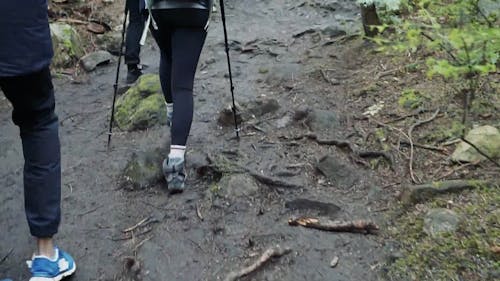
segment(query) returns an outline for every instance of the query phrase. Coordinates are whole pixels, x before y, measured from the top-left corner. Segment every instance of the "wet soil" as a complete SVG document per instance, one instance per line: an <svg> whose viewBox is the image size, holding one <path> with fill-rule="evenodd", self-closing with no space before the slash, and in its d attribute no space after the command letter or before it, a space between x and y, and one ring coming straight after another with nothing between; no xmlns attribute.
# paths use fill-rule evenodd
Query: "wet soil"
<svg viewBox="0 0 500 281"><path fill-rule="evenodd" d="M383 72L370 44L350 35L361 31L358 6L352 0L322 1L263 0L259 1L227 1L227 18L237 102L242 103L264 97L277 99L281 107L278 111L243 123L240 141L234 139L234 130L217 124L218 112L231 102L220 14L214 14L200 62L195 85L195 115L188 147L189 188L182 194L168 195L164 181L146 189L132 191L122 188L121 173L133 153L161 148L168 154L169 132L168 127L157 127L139 132L125 132L115 129L111 150L106 150L107 131L116 64L101 67L77 84L64 78L55 80L62 149L63 219L56 243L74 255L79 267L73 280L221 280L230 272L249 264L268 248L277 245L292 248L292 253L276 259L243 280L378 280L386 256L383 239L379 236L345 233L334 233L289 226L286 221L293 216L326 216L332 219L367 219L384 226L386 205L395 200L396 186L408 180L405 161L395 161L392 168L383 162L374 170L347 151L332 145L321 145L308 138L293 140L289 138L310 132L304 121L285 122L287 116L293 116L297 109L318 109L334 111L340 120L335 136L363 148L369 136L362 134L374 126L360 114L377 99L363 99L364 89L376 80L375 73ZM32 253L34 244L25 222L22 200L22 153L17 129L10 120L10 106L2 97L0 101L0 184L2 191L0 198L0 260L0 276L27 281L29 273L23 263ZM266 175L279 177L302 187L295 189L259 184L258 192L244 197L222 198L214 193L217 182L195 175L192 162L205 154L224 155L235 163ZM329 181L314 166L324 155L330 155L351 172L343 174L345 184ZM140 55L144 64L150 65L146 72L157 73L159 53L151 39ZM339 257L338 266L331 268L330 263L334 257ZM279 173L292 166L292 173Z"/></svg>

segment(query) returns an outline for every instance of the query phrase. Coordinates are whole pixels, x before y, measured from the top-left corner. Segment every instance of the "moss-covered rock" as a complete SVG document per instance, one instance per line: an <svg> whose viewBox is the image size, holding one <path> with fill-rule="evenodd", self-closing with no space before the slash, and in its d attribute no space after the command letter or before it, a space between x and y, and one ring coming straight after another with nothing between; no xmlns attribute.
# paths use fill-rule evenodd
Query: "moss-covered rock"
<svg viewBox="0 0 500 281"><path fill-rule="evenodd" d="M166 108L164 104L164 98L161 91L159 76L151 74L145 74L140 77L134 86L133 86L122 96L117 100L116 107L115 121L121 129L130 131L147 129L159 124L163 125L166 124Z"/></svg>
<svg viewBox="0 0 500 281"><path fill-rule="evenodd" d="M85 54L84 48L80 38L78 34L74 28L67 24L61 23L51 23L50 26L52 41L54 52L54 56L52 64L56 67L68 67L72 66L75 62Z"/></svg>

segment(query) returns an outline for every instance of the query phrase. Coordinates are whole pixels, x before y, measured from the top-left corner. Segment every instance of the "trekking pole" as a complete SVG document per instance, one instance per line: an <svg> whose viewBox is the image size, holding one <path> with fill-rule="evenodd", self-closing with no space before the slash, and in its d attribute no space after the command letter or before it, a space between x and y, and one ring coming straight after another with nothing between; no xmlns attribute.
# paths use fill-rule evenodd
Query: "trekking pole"
<svg viewBox="0 0 500 281"><path fill-rule="evenodd" d="M239 139L239 130L237 121L236 108L234 94L234 87L232 78L231 63L230 64L229 48L227 32L225 17L225 13L223 0L220 0L221 17L222 19L224 34L225 44L225 48L227 59L229 75L230 87L232 99L232 108L234 119L236 138Z"/></svg>
<svg viewBox="0 0 500 281"><path fill-rule="evenodd" d="M125 40L126 25L128 13L128 6L129 5L125 4L124 17L124 19L122 27L122 39L120 47L117 68L116 73L116 77L114 85L113 84L114 90L113 99L111 112L111 116L109 126L108 137L107 146L108 152L109 150L111 141L114 118L115 107L116 99L118 91L119 73L120 72L121 60L123 53L124 46Z"/></svg>

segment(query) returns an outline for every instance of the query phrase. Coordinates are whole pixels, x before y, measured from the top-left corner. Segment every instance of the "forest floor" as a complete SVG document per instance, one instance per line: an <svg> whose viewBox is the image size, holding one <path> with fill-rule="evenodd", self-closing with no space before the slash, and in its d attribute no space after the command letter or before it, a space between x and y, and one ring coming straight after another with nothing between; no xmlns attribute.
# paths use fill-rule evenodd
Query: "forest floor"
<svg viewBox="0 0 500 281"><path fill-rule="evenodd" d="M123 189L122 171L134 154L160 148L166 157L170 130L160 126L137 132L115 131L110 152L105 148L117 60L77 79L68 79L64 75L54 80L62 148L63 219L56 243L74 255L79 268L73 280L221 280L256 260L264 251L277 246L292 250L240 280L486 280L498 274L498 254L479 253L483 269L474 270L474 266L454 267L444 275L438 270L434 279L423 269L428 263L418 253L432 255L432 245L422 233L422 219L427 210L436 207L464 210L464 214L494 214L489 225L479 217L479 226L499 230L498 189L482 188L406 206L400 202L408 185L455 179L496 179L500 170L489 162L458 165L449 160L461 132L461 103L448 85L439 80L427 81L421 58L391 56L378 52L376 46L362 39L358 6L351 0L326 1L263 0L259 1L226 1L236 100L243 104L264 98L278 101L279 109L243 122L238 141L233 130L218 123L219 112L231 102L220 14L214 12L195 82L195 114L188 146L187 164L190 171L187 190L181 194L169 195L163 181L145 189ZM11 123L9 103L0 95L0 218L2 229L0 236L0 276L27 281L29 274L23 262L31 256L34 244L24 220L22 192L22 151L17 128ZM219 192L225 185L212 178L197 176L199 162L205 155L222 156L233 164L290 184L249 183L245 173L224 172L237 185L229 192ZM303 216L349 221L360 220L372 221L380 227L378 235L327 231L290 226L288 219ZM500 104L497 96L480 98L470 122L499 126ZM148 73L158 73L159 51L151 37L140 55ZM122 0L98 10L112 20L110 26L119 26ZM475 238L485 251L499 245L498 237L483 238L479 233ZM417 122L431 118L429 122L414 127L411 142L421 145L411 152L405 134ZM426 243L416 251L407 243ZM481 198L485 199L482 207L472 204ZM324 124L333 131L321 131ZM331 266L332 260L338 258L338 265ZM333 174L328 177L319 168ZM120 84L126 73L123 67ZM349 143L348 147L333 140Z"/></svg>

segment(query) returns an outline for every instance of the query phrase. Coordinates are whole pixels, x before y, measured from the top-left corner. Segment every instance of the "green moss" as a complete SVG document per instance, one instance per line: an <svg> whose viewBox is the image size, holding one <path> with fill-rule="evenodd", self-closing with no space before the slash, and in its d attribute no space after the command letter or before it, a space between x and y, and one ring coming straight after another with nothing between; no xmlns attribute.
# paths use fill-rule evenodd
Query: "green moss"
<svg viewBox="0 0 500 281"><path fill-rule="evenodd" d="M387 270L387 280L417 280L422 281L426 280L439 281L467 280L471 281L480 280L493 280L492 273L500 271L500 257L494 254L491 247L500 245L500 212L498 208L500 200L500 188L496 187L485 188L481 187L472 191L460 194L440 197L420 207L427 208L449 208L466 218L456 232L443 235L434 238L427 235L423 232L423 214L416 211L410 212L398 218L394 223L395 227L390 228L388 233L391 238L400 241L403 257L388 265ZM454 202L451 206L448 202Z"/></svg>
<svg viewBox="0 0 500 281"><path fill-rule="evenodd" d="M118 100L116 106L115 121L120 128L126 130L142 130L153 126L157 124L166 124L166 109L164 105L164 98L161 92L161 87L158 75L147 74L140 77L136 84L132 87L122 96Z"/></svg>
<svg viewBox="0 0 500 281"><path fill-rule="evenodd" d="M409 109L415 109L421 106L426 98L426 97L419 92L415 90L411 89L407 89L402 92L402 93L398 101L399 105L404 108Z"/></svg>
<svg viewBox="0 0 500 281"><path fill-rule="evenodd" d="M457 121L451 121L451 126L447 124L434 128L432 132L425 137L427 141L432 142L440 142L448 140L453 139L459 138L462 134L464 127L464 126L461 122Z"/></svg>

